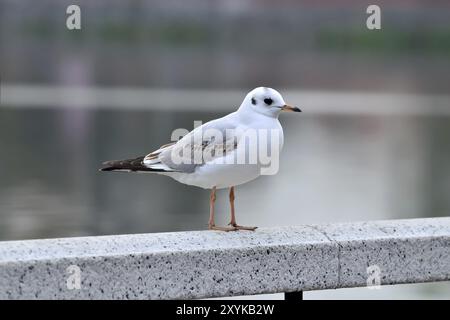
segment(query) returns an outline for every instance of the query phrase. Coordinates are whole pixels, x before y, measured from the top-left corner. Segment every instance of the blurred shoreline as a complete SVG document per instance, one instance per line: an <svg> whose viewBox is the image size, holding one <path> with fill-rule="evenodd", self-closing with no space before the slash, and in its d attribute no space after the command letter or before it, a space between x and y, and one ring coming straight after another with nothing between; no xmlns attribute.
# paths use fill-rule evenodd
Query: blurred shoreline
<svg viewBox="0 0 450 320"><path fill-rule="evenodd" d="M60 109L71 108L164 111L212 111L227 112L237 109L242 98L247 92L240 90L178 89L119 87L33 85L23 84L3 84L1 88L0 96L1 108L56 108ZM379 93L379 92L317 90L288 90L282 91L287 100L292 104L301 106L307 114L347 114L388 115L392 114L409 115L450 115L450 95L444 94Z"/></svg>

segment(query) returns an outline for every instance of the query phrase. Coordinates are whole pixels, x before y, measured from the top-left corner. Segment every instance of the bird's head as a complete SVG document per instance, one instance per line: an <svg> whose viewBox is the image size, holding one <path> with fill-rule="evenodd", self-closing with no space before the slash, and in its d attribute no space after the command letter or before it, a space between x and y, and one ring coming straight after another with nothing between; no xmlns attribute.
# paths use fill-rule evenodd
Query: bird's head
<svg viewBox="0 0 450 320"><path fill-rule="evenodd" d="M274 117L278 117L281 111L298 112L302 112L299 108L290 106L285 102L283 98L279 92L271 88L265 87L258 87L249 92L242 103L240 108L250 109L259 113L269 116Z"/></svg>

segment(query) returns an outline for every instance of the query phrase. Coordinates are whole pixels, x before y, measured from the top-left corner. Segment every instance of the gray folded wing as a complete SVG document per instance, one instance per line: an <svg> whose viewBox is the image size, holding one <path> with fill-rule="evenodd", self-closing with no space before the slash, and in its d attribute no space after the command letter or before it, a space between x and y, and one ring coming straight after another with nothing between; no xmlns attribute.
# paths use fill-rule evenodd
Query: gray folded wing
<svg viewBox="0 0 450 320"><path fill-rule="evenodd" d="M237 146L238 136L235 131L236 127L232 119L229 116L208 122L194 129L177 142L171 145L165 146L146 156L143 163L150 168L167 168L166 171L173 171L177 172L190 173L194 172L196 168L211 160L221 157L235 150Z"/></svg>

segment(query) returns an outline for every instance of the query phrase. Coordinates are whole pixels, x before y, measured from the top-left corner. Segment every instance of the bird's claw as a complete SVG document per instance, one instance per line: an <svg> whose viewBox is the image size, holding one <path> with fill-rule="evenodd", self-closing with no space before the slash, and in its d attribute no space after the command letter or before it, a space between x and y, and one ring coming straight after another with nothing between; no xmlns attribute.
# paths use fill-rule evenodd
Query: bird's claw
<svg viewBox="0 0 450 320"><path fill-rule="evenodd" d="M235 230L243 230L254 231L258 228L256 227L242 226L235 223L230 222L228 225L230 225L235 228L237 229Z"/></svg>
<svg viewBox="0 0 450 320"><path fill-rule="evenodd" d="M213 225L209 225L208 228L210 230L216 230L228 232L231 231L235 231L239 230L239 229L233 226L231 227L222 227Z"/></svg>

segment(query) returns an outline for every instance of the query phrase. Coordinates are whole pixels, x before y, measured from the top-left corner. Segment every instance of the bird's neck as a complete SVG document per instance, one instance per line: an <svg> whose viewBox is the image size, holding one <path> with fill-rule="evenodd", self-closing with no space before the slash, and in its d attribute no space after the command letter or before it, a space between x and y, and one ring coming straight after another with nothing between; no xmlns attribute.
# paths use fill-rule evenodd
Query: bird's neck
<svg viewBox="0 0 450 320"><path fill-rule="evenodd" d="M249 108L248 106L241 105L239 109L236 112L240 120L244 123L248 124L256 121L257 122L272 119L272 120L276 120L278 119L278 115L266 114L258 110Z"/></svg>

